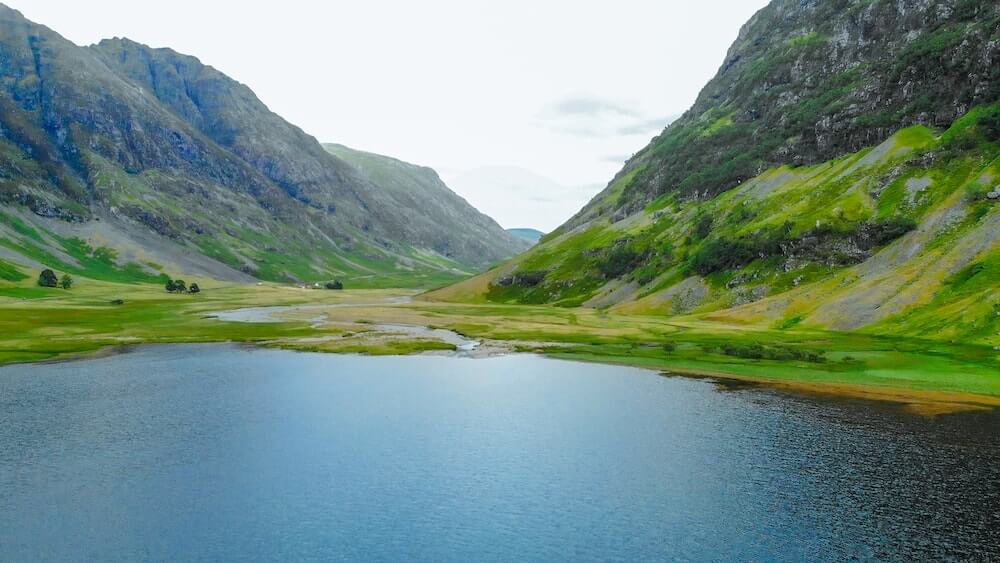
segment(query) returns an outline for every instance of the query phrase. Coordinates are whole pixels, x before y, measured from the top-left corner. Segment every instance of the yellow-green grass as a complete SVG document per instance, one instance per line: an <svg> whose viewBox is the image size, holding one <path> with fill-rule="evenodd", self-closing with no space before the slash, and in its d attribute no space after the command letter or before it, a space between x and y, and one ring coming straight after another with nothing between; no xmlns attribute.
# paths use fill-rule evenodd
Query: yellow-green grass
<svg viewBox="0 0 1000 563"><path fill-rule="evenodd" d="M273 285L245 285L196 280L203 289L199 295L170 295L157 285L121 284L81 279L72 290L38 288L27 281L0 283L0 363L27 362L79 355L115 346L145 343L248 342L301 350L346 353L401 354L454 349L451 345L431 339L357 332L358 323L399 323L445 328L479 339L508 342L511 348L536 351L562 358L624 364L680 373L710 375L770 382L890 390L905 394L954 393L1000 398L1000 355L989 346L819 330L794 326L782 329L673 317L626 315L592 309L521 305L440 303L420 300L396 304L395 298L414 295L409 290L309 290ZM300 304L338 306L292 310L281 316L285 322L265 323L224 322L211 317L212 313L233 308ZM116 298L126 301L123 305L111 304Z"/></svg>
<svg viewBox="0 0 1000 563"><path fill-rule="evenodd" d="M948 391L1000 396L1000 354L988 346L799 328L773 329L684 318L625 315L584 308L573 309L539 306L433 303L417 302L403 305L336 308L325 310L325 317L332 322L408 323L447 328L475 338L521 343L521 347L563 357L634 365L687 373L709 373L765 380L875 386L928 391ZM760 346L767 358L740 357L754 352ZM300 314L315 318L315 309Z"/></svg>
<svg viewBox="0 0 1000 563"><path fill-rule="evenodd" d="M281 305L336 303L345 299L343 293L325 290L311 290L275 285L226 284L205 279L187 280L197 282L202 290L199 294L169 294L160 285L140 284L120 284L80 278L71 290L38 287L32 282L0 284L0 363L38 361L96 351L109 346L150 343L219 342L223 341L262 342L334 333L332 328L319 330L303 322L281 323L255 323L223 322L211 317L212 313L233 308ZM387 292L380 290L358 290L351 294L352 298L380 299ZM113 304L118 299L125 301L122 305Z"/></svg>
<svg viewBox="0 0 1000 563"><path fill-rule="evenodd" d="M379 356L390 355L406 355L437 351L456 351L455 345L434 339L426 338L412 338L399 335L372 337L365 335L344 337L334 337L328 340L314 341L307 340L303 341L283 341L275 345L280 348L299 351L347 354L359 354Z"/></svg>

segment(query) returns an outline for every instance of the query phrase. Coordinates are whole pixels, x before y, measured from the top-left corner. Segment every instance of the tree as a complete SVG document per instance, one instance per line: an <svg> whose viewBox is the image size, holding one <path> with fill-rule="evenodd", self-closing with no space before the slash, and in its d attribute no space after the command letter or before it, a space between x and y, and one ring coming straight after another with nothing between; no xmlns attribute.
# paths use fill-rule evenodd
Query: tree
<svg viewBox="0 0 1000 563"><path fill-rule="evenodd" d="M342 290L344 286L340 280L334 280L325 283L326 289L335 290Z"/></svg>
<svg viewBox="0 0 1000 563"><path fill-rule="evenodd" d="M73 286L74 282L73 278L68 274L64 274L60 280L59 284L64 290L68 290Z"/></svg>
<svg viewBox="0 0 1000 563"><path fill-rule="evenodd" d="M168 279L165 285L165 287L166 291L172 293L176 291L176 286L174 281L170 279Z"/></svg>
<svg viewBox="0 0 1000 563"><path fill-rule="evenodd" d="M195 282L192 282L188 290L190 294L195 294L200 293L200 289L199 285Z"/></svg>
<svg viewBox="0 0 1000 563"><path fill-rule="evenodd" d="M44 269L40 274L38 281L38 285L44 287L57 287L58 283L58 279L55 273L50 269Z"/></svg>
<svg viewBox="0 0 1000 563"><path fill-rule="evenodd" d="M187 287L185 281L179 279L174 281L175 291L179 293L183 293L187 291Z"/></svg>

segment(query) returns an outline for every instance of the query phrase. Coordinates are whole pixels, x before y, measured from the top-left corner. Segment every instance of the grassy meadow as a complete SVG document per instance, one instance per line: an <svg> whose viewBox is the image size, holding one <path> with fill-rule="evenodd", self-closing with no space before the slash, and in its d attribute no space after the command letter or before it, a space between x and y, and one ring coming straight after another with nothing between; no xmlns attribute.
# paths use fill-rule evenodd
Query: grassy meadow
<svg viewBox="0 0 1000 563"><path fill-rule="evenodd" d="M777 329L680 317L622 314L594 309L526 305L442 303L428 300L413 290L313 290L277 285L241 285L198 279L201 294L168 294L160 285L119 283L82 279L70 290L37 287L30 278L0 283L0 363L31 362L72 357L121 346L147 343L242 342L300 350L343 353L404 354L455 349L452 345L434 339L395 334L379 325L402 324L444 328L483 341L486 348L535 352L566 359L624 364L682 374L748 380L814 391L907 402L928 412L951 411L957 407L1000 405L1000 358L991 346L818 330L797 327ZM237 307L309 305L280 313L281 322L257 323L227 322L213 318L211 314Z"/></svg>

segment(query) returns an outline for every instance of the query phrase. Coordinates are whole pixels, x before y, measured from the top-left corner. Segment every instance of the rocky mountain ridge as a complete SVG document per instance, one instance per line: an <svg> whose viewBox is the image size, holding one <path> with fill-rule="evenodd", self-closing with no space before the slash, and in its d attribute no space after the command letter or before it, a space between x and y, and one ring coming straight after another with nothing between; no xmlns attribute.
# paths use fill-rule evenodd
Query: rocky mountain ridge
<svg viewBox="0 0 1000 563"><path fill-rule="evenodd" d="M629 160L610 185L566 225L572 227L597 217L624 218L663 194L674 193L683 198L708 198L733 188L774 166L815 164L880 143L898 130L915 124L944 129L975 106L1000 99L1000 4L975 0L773 0L744 25L715 77L704 87L693 106Z"/></svg>
<svg viewBox="0 0 1000 563"><path fill-rule="evenodd" d="M154 275L156 266L193 268L195 273L276 280L313 280L345 276L391 284L416 285L478 269L515 253L523 246L497 226L483 223L482 216L452 193L439 192L434 196L467 214L468 222L431 216L414 219L409 200L381 189L295 126L273 113L246 87L196 59L167 49L153 49L126 39L110 39L88 47L78 47L47 28L24 19L19 12L0 5L0 201L4 205L0 236L8 258L21 257L21 262L80 262L63 240L79 239L93 248L106 244L120 255L145 256L135 266ZM173 257L187 254L199 257L179 264Z"/></svg>

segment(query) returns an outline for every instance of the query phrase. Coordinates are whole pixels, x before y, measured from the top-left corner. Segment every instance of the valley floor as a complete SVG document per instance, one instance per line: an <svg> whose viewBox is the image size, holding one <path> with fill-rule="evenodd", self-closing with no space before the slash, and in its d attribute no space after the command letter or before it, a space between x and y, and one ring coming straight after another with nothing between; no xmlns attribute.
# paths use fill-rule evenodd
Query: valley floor
<svg viewBox="0 0 1000 563"><path fill-rule="evenodd" d="M661 370L668 373L750 381L789 389L903 403L915 411L931 414L1000 406L1000 355L992 347L929 340L799 329L778 330L685 318L615 314L593 309L505 305L469 305L426 301L413 290L313 290L271 285L240 285L198 280L204 292L197 295L167 294L160 286L121 284L85 280L71 290L40 288L25 283L0 286L0 363L44 361L102 352L133 344L236 341L301 350L346 353L393 354L452 351L462 345L453 332L481 342L480 354L512 351L535 352L567 359L623 364ZM278 307L264 323L219 319L214 315L244 307ZM426 327L445 330L415 330L411 327Z"/></svg>

